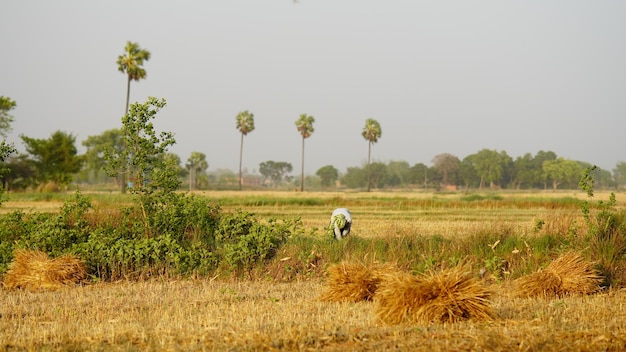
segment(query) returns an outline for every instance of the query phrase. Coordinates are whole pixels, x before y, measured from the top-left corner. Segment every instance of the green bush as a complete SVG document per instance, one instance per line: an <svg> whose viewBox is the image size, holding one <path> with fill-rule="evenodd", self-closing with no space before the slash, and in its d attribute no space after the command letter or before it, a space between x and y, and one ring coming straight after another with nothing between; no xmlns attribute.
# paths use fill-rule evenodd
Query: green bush
<svg viewBox="0 0 626 352"><path fill-rule="evenodd" d="M238 273L251 270L257 264L261 264L265 261L272 258L289 237L295 233L302 233L300 219L278 221L270 218L267 223L261 222L250 213L238 210L231 214L223 215L215 234L220 254L228 268Z"/></svg>
<svg viewBox="0 0 626 352"><path fill-rule="evenodd" d="M151 224L150 236L147 236L138 206L122 206L113 219L108 214L105 221L93 221L100 215L94 212L89 198L77 192L75 196L65 201L59 214L13 212L0 217L0 275L7 270L15 248L25 248L41 250L54 257L67 253L74 253L85 260L90 275L105 280L158 276L211 275L221 267L231 271L243 272L273 257L280 246L293 234L302 232L300 219L262 222L249 213L241 211L230 214L223 214L218 206L211 204L207 199L183 195L170 198L170 202L154 208L149 217Z"/></svg>

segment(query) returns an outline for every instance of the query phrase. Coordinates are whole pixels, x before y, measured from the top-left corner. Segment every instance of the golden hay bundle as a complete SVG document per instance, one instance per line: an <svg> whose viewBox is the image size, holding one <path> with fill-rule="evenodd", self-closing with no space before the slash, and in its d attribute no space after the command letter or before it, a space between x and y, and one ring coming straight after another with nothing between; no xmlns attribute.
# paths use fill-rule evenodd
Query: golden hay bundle
<svg viewBox="0 0 626 352"><path fill-rule="evenodd" d="M454 322L470 319L489 320L494 316L488 302L492 292L488 289L476 278L472 276L461 267L419 277L405 273L385 275L375 297L376 304L376 316L382 321L389 324L407 323Z"/></svg>
<svg viewBox="0 0 626 352"><path fill-rule="evenodd" d="M594 293L601 289L602 276L593 268L593 264L587 261L580 255L574 252L567 252L556 259L552 262L544 269L518 279L514 281L515 295L523 297L534 297L538 296L551 297L560 297L566 295L582 295Z"/></svg>
<svg viewBox="0 0 626 352"><path fill-rule="evenodd" d="M399 269L390 264L371 264L368 266L361 263L351 263L346 261L333 265L328 268L328 278L325 292L320 296L320 300L325 301L345 301L350 302L371 301L378 288L382 277L385 273L394 272L399 272Z"/></svg>
<svg viewBox="0 0 626 352"><path fill-rule="evenodd" d="M87 273L84 263L79 259L72 255L66 255L52 259L45 253L41 251L21 250L14 251L14 259L4 277L3 286L8 289L25 289L29 290L48 289L58 289L64 285L80 283L87 277Z"/></svg>

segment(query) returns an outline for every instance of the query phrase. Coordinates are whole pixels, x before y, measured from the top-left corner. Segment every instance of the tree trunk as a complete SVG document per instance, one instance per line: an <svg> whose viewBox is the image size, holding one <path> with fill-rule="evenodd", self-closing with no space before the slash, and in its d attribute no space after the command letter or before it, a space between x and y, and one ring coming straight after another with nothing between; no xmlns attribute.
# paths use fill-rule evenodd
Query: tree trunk
<svg viewBox="0 0 626 352"><path fill-rule="evenodd" d="M371 189L370 184L370 167L371 149L371 142L369 142L368 145L368 157L367 176L367 192L370 192Z"/></svg>
<svg viewBox="0 0 626 352"><path fill-rule="evenodd" d="M131 79L130 75L128 75L127 86L126 104L125 109L125 114L127 114L129 110L129 103L130 87Z"/></svg>
<svg viewBox="0 0 626 352"><path fill-rule="evenodd" d="M304 155L305 139L303 135L302 142L302 156L301 175L301 184L300 191L303 192L304 188Z"/></svg>
<svg viewBox="0 0 626 352"><path fill-rule="evenodd" d="M121 178L121 194L125 194L127 190L127 180L128 166L126 165L121 166L123 167ZM127 91L126 98L125 113L123 114L128 114L129 108L130 85L131 81L131 77L132 76L128 75L127 84Z"/></svg>
<svg viewBox="0 0 626 352"><path fill-rule="evenodd" d="M244 136L242 132L241 136L240 147L240 153L239 172L239 189L241 192L242 188L242 159L243 141Z"/></svg>

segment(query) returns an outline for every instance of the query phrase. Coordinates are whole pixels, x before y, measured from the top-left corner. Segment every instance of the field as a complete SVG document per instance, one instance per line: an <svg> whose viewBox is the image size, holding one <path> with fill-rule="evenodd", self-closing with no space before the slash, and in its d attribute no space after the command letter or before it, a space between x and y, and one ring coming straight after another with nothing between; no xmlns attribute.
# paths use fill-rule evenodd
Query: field
<svg viewBox="0 0 626 352"><path fill-rule="evenodd" d="M240 207L264 218L300 216L308 236L321 236L332 208L347 205L353 213L354 223L351 238L331 248L346 255L323 253L332 247L318 246L314 249L321 260L311 264L312 275L300 275L288 279L268 274L301 253L292 245L279 252L268 270L245 279L217 275L209 278L155 278L144 281L94 282L87 285L40 292L0 290L0 351L27 350L79 351L208 350L256 351L260 350L471 351L618 351L626 349L626 290L618 286L593 295L579 296L518 298L514 294L513 279L522 275L523 266L513 267L507 275L482 277L484 285L493 291L490 302L495 316L490 320L471 320L455 323L425 323L390 325L375 319L376 302L326 302L319 299L326 286L325 270L337 258L362 262L388 261L377 250L377 245L366 245L357 252L354 247L368 240L391 242L417 237L435 236L456 241L483 235L497 237L502 234L527 240L551 232L566 234L569 228L585 231L578 200L587 198L584 193L488 193L479 195L416 193L269 193L210 192L198 194L217 200L226 212ZM62 202L34 200L25 197L3 204L3 212L18 209L54 211ZM540 253L529 248L515 248L520 254L519 262L540 262L556 253ZM424 268L434 254L426 253L421 257L397 259L404 269ZM478 278L480 264L467 252L467 260ZM625 207L626 195L617 193L617 208ZM93 196L103 208L109 203L108 198ZM608 193L597 193L593 201L609 199Z"/></svg>

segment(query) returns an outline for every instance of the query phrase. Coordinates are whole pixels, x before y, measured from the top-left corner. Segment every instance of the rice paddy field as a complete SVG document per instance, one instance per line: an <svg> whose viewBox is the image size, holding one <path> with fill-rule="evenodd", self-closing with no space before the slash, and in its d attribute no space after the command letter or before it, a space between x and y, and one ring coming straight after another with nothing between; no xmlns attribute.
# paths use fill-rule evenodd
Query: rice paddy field
<svg viewBox="0 0 626 352"><path fill-rule="evenodd" d="M343 258L343 262L320 261L312 264L321 275L297 276L290 280L280 280L268 275L257 275L247 279L219 276L203 278L155 278L143 281L89 282L84 285L68 285L52 290L0 289L0 351L44 350L49 351L472 351L626 351L626 291L623 287L605 288L585 286L594 275L582 259L546 262L539 271L540 284L527 277L513 278L484 275L473 267L451 268L449 272L414 275L389 263L380 263L374 248L362 257ZM448 239L461 239L480 233L507 233L528 238L546 232L565 233L573 227L585 231L579 201L587 198L582 192L490 193L481 194L400 192L342 193L239 192L204 192L197 195L213 198L226 211L242 208L263 218L299 216L308 236L322 236L333 208L347 206L352 211L354 223L350 237L388 240L421 236L438 236ZM6 202L0 210L55 211L63 202L59 200L42 200L21 196ZM96 206L105 207L120 200L112 196L93 195ZM555 287L555 295L528 294L536 285ZM296 254L293 248L288 252L278 252L274 265L278 267ZM621 209L626 203L626 194L616 194L617 207ZM609 193L596 192L593 202L609 199ZM316 255L323 258L326 247L319 247ZM567 276L576 271L584 273L574 278ZM569 285L568 291L557 291L563 285ZM426 258L414 258L417 264ZM576 289L592 287L583 292Z"/></svg>

